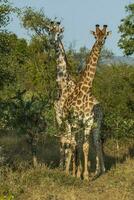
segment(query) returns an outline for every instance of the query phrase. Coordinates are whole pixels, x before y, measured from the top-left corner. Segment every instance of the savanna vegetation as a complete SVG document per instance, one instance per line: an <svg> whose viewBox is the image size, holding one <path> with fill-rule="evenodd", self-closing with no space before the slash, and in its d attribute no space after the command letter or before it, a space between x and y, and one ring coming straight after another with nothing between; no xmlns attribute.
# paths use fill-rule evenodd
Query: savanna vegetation
<svg viewBox="0 0 134 200"><path fill-rule="evenodd" d="M103 143L106 166L107 170L106 174L96 180L89 183L71 177L67 177L58 167L59 161L59 145L58 136L59 132L55 117L53 103L57 96L56 71L55 52L46 30L46 26L51 20L41 11L37 11L31 8L27 8L22 11L14 7L6 0L1 0L0 3L0 200L11 200L15 199L20 200L28 199L35 200L46 199L48 200L89 199L93 200L98 199L116 199L129 200L133 199L134 193L134 162L133 158L134 154L134 66L123 63L110 65L103 64L103 59L114 56L110 50L104 49L102 52L93 86L93 92L101 103L103 109L104 115L102 130L101 134ZM119 42L119 46L123 51L125 55L134 55L134 4L132 3L126 7L127 16L121 22L119 29L121 36ZM66 51L68 62L68 70L76 81L79 77L79 73L82 68L89 50L82 46L78 52L70 46ZM30 42L23 38L19 38L16 34L8 31L8 24L11 23L11 14L17 14L24 28L31 32ZM91 151L91 175L94 171L94 150L92 146Z"/></svg>

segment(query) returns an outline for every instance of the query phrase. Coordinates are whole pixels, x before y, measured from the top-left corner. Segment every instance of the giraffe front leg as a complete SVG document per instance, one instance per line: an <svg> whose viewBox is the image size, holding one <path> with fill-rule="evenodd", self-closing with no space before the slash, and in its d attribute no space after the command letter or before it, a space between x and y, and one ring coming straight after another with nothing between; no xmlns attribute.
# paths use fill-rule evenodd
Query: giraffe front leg
<svg viewBox="0 0 134 200"><path fill-rule="evenodd" d="M71 146L67 144L67 147L65 151L66 162L65 160L66 169L65 170L67 175L69 175L70 166L71 162L72 154L73 154Z"/></svg>
<svg viewBox="0 0 134 200"><path fill-rule="evenodd" d="M82 156L82 146L79 142L76 149L76 164L77 162L76 176L77 178L81 178L82 174L82 162L81 164Z"/></svg>
<svg viewBox="0 0 134 200"><path fill-rule="evenodd" d="M101 167L100 164L101 166L100 159L100 155L99 140L98 135L95 129L93 132L94 143L96 152L96 166L95 173L95 177L98 177L100 175L101 171Z"/></svg>
<svg viewBox="0 0 134 200"><path fill-rule="evenodd" d="M83 150L84 156L84 169L83 176L84 180L89 180L89 173L88 169L90 166L89 167L90 163L89 161L88 163L89 153L89 138L91 131L94 121L94 117L93 114L90 114L86 119L85 117L83 121L85 125L84 138Z"/></svg>
<svg viewBox="0 0 134 200"><path fill-rule="evenodd" d="M76 171L76 166L75 162L76 164L75 156L75 152L73 152L72 159L72 173L73 177L75 177Z"/></svg>
<svg viewBox="0 0 134 200"><path fill-rule="evenodd" d="M89 142L87 141L85 142L84 142L83 146L84 160L84 169L83 176L84 180L89 180L89 175L88 166L88 162L89 148Z"/></svg>
<svg viewBox="0 0 134 200"><path fill-rule="evenodd" d="M65 122L65 123L67 135L66 136L66 140L65 144L66 142L65 157L65 168L67 169L65 169L67 176L69 173L69 172L71 161L72 155L73 153L71 145L71 139L72 135L71 130L71 126L68 121L67 119Z"/></svg>
<svg viewBox="0 0 134 200"><path fill-rule="evenodd" d="M72 174L74 178L76 174L76 142L77 141L73 140L72 145Z"/></svg>

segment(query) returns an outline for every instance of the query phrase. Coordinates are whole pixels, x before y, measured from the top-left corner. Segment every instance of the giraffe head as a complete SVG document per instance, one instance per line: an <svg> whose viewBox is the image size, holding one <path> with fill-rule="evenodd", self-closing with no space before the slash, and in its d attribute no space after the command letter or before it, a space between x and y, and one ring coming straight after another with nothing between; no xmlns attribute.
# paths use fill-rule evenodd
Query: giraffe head
<svg viewBox="0 0 134 200"><path fill-rule="evenodd" d="M50 23L49 30L49 35L50 35L52 40L57 41L58 39L62 39L64 30L64 28L60 26L60 22L51 21Z"/></svg>
<svg viewBox="0 0 134 200"><path fill-rule="evenodd" d="M96 30L95 31L91 31L91 32L94 36L96 40L97 43L101 45L103 45L107 37L107 36L111 34L111 31L107 31L107 25L103 25L103 27L104 28L100 29L98 23L96 26Z"/></svg>

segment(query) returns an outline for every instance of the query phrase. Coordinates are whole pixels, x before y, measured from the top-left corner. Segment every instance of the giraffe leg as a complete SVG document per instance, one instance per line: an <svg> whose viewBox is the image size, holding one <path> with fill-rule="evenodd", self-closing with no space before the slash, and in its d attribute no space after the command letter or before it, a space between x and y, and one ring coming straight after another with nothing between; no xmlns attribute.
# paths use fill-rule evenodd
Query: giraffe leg
<svg viewBox="0 0 134 200"><path fill-rule="evenodd" d="M99 134L97 127L93 130L93 137L94 143L96 154L96 163L95 176L99 176L101 172L101 168L100 163L101 165L100 160L100 152L99 143L98 132Z"/></svg>
<svg viewBox="0 0 134 200"><path fill-rule="evenodd" d="M63 169L64 169L65 163L65 143L61 141L60 146L60 168Z"/></svg>
<svg viewBox="0 0 134 200"><path fill-rule="evenodd" d="M76 171L76 166L75 162L76 164L75 157L75 153L73 151L72 162L72 173L73 177L75 177Z"/></svg>
<svg viewBox="0 0 134 200"><path fill-rule="evenodd" d="M102 143L100 139L98 146L98 151L100 163L101 171L101 173L105 173L106 169L105 170L104 157L103 152Z"/></svg>
<svg viewBox="0 0 134 200"><path fill-rule="evenodd" d="M77 175L76 173L77 178L81 178L82 170L82 165L80 160L78 167L77 168Z"/></svg>
<svg viewBox="0 0 134 200"><path fill-rule="evenodd" d="M100 133L101 129L101 125L103 117L103 115L100 105L96 105L94 108L94 113L95 125L93 131L93 138L96 150L96 167L95 176L96 176L100 175L101 171L103 173L105 172L105 168L103 156L102 143L100 137L101 131Z"/></svg>
<svg viewBox="0 0 134 200"><path fill-rule="evenodd" d="M96 147L96 154L97 152L96 159L96 167L95 176L99 176L101 173L105 173L106 170L105 169L104 161L103 157L102 146L100 140L98 143L97 141L95 145Z"/></svg>
<svg viewBox="0 0 134 200"><path fill-rule="evenodd" d="M67 175L69 175L70 166L71 162L72 154L73 154L72 150L71 145L67 145L69 144L66 145L68 146L65 151L66 159L65 163L66 167L66 171L65 169Z"/></svg>
<svg viewBox="0 0 134 200"><path fill-rule="evenodd" d="M69 174L70 164L71 164L71 160L73 153L72 149L73 149L71 145L72 145L71 142L72 133L71 132L71 126L67 120L65 122L67 134L66 142L65 157L65 165L66 171L65 169L67 176Z"/></svg>
<svg viewBox="0 0 134 200"><path fill-rule="evenodd" d="M74 178L76 174L76 143L77 142L73 141L72 148L72 153L73 151L72 158L72 174Z"/></svg>
<svg viewBox="0 0 134 200"><path fill-rule="evenodd" d="M76 149L77 153L77 159L76 157L77 161L76 159L77 167L76 177L78 178L81 178L82 172L82 165L81 161L82 157L82 145L80 141L77 146L77 151Z"/></svg>
<svg viewBox="0 0 134 200"><path fill-rule="evenodd" d="M74 147L74 151L75 155L74 153L75 163L74 161L75 169L75 173L72 174L78 178L81 178L82 172L82 161L81 163L82 157L82 153L83 153L82 149L82 145L83 135L81 138L81 135L79 131L79 122L76 117L75 119L74 117L74 120L72 126L73 129L72 130L73 137L75 146ZM73 131L74 129L74 133ZM77 134L76 132L77 130Z"/></svg>
<svg viewBox="0 0 134 200"><path fill-rule="evenodd" d="M95 177L99 176L101 172L100 162L99 149L98 144L95 144L96 154L96 166L95 173Z"/></svg>
<svg viewBox="0 0 134 200"><path fill-rule="evenodd" d="M84 142L83 146L84 160L84 169L83 176L84 180L89 180L89 172L88 170L89 166L88 162L89 164L88 160L89 154L89 136L91 132L92 127L94 122L94 117L92 112L88 117L84 119L85 128L84 135Z"/></svg>
<svg viewBox="0 0 134 200"><path fill-rule="evenodd" d="M89 176L88 165L88 160L89 148L89 144L87 140L83 145L84 161L84 169L83 176L84 180L89 180Z"/></svg>

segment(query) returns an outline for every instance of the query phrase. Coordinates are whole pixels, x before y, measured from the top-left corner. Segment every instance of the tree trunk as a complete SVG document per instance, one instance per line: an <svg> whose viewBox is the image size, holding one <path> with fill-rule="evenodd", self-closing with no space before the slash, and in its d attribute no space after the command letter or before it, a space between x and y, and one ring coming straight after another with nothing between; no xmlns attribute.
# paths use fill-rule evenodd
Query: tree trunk
<svg viewBox="0 0 134 200"><path fill-rule="evenodd" d="M120 155L119 150L119 142L117 138L116 143L117 155L117 163L119 163L119 159Z"/></svg>
<svg viewBox="0 0 134 200"><path fill-rule="evenodd" d="M38 163L37 158L37 138L36 134L31 134L31 131L29 135L28 133L29 137L28 142L30 145L30 147L32 155L32 161L33 167L37 167Z"/></svg>

